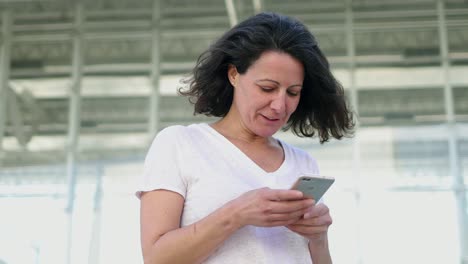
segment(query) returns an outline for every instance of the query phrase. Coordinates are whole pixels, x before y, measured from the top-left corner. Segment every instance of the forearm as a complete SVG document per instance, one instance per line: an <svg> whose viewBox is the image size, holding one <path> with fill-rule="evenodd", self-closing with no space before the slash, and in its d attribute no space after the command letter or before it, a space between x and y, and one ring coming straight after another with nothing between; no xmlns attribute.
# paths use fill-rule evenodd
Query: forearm
<svg viewBox="0 0 468 264"><path fill-rule="evenodd" d="M325 235L321 238L312 240L309 241L309 249L311 256L313 264L331 264L332 262L328 244L328 239L327 235Z"/></svg>
<svg viewBox="0 0 468 264"><path fill-rule="evenodd" d="M201 220L191 225L173 230L163 235L148 249L144 250L144 260L145 264L149 264L156 263L160 264L165 263L199 263L206 259L218 247L240 227L232 216L233 212L229 206L224 206Z"/></svg>

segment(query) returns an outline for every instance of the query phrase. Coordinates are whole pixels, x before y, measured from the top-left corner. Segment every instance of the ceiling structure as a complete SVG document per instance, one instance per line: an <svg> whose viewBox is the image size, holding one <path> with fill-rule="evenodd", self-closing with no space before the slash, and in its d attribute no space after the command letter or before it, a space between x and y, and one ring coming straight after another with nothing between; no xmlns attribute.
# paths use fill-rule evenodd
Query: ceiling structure
<svg viewBox="0 0 468 264"><path fill-rule="evenodd" d="M67 138L70 134L71 88L77 83L81 85L80 101L78 159L82 161L144 155L153 128L160 129L172 124L185 124L213 119L208 117L193 116L191 107L186 98L176 96L177 80L189 73L200 53L233 24L261 10L274 11L297 17L305 23L317 37L320 46L330 60L333 70L343 84L348 95L356 91L356 102L362 126L442 124L446 121L446 114L444 62L448 63L449 84L453 94L454 118L459 122L468 122L468 1L460 0L435 1L431 0L397 1L385 0L323 1L235 0L231 1L207 0L192 1L186 0L108 0L74 1L0 0L0 16L2 31L0 42L4 49L8 42L9 75L3 90L4 129L3 147L0 165L11 167L30 165L63 163L66 158ZM159 84L161 94L156 112L152 100L154 84ZM445 45L447 56L440 56ZM447 35L441 35L441 25ZM76 48L77 40L82 48Z"/></svg>

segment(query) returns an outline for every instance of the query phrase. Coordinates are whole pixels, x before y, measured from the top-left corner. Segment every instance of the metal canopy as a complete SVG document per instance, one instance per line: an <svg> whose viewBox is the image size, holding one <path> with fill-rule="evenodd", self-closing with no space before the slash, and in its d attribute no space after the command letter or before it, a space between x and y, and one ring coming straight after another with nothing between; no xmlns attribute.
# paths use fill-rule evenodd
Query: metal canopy
<svg viewBox="0 0 468 264"><path fill-rule="evenodd" d="M192 109L186 98L176 97L174 91L178 83L174 81L165 84L164 80L172 76L182 77L188 74L198 55L235 22L239 21L261 10L275 11L294 16L305 22L318 38L319 44L331 61L333 69L349 94L355 85L361 126L438 124L445 122L444 77L439 74L441 67L439 28L437 5L433 0L403 1L351 1L352 26L347 28L346 1L293 1L265 0L261 1L175 0L154 1L112 0L82 1L84 16L79 28L83 47L79 56L72 57L77 30L73 1L0 1L0 9L8 11L2 13L2 23L9 23L0 39L3 47L12 50L5 59L10 60L6 85L15 100L5 100L1 108L18 110L1 113L4 120L3 165L8 166L61 162L60 154L45 158L38 152L66 153L65 139L69 134L70 124L77 124L78 137L98 138L104 134L127 138L120 147L118 142L109 155L115 155L115 148L132 154L146 151L145 134L155 134L154 130L170 125L212 120L212 117L192 116ZM466 122L468 118L468 77L463 77L468 69L468 3L463 0L445 1L445 23L447 28L448 58L450 62L449 74L459 79L452 80L454 117L457 122ZM79 59L82 63L79 68L82 72L79 116L77 123L71 122L69 89L77 66L72 63ZM89 160L91 151L80 138L78 159ZM395 75L383 75L373 82L367 76L377 76L379 69L396 71ZM349 53L347 29L351 31L354 40L353 52ZM93 146L92 151L105 153L106 147ZM54 148L37 142L52 140ZM351 59L354 66L354 77L349 77ZM139 143L129 149L126 144L135 140ZM169 87L172 92L155 94ZM394 76L406 76L406 80L400 80ZM16 153L21 153L22 159L17 159Z"/></svg>
<svg viewBox="0 0 468 264"><path fill-rule="evenodd" d="M68 209L71 221L78 163L91 163L96 160L142 159L152 137L158 130L172 124L183 124L213 120L209 117L192 116L192 108L186 99L175 95L176 79L188 74L199 54L232 25L261 10L275 11L297 17L305 23L316 36L359 116L359 126L410 126L439 125L447 130L434 157L445 157L449 151L449 166L458 205L461 257L466 259L466 188L459 167L468 154L467 134L459 124L468 122L468 2L464 0L352 0L307 1L253 0L93 0L79 1L0 0L1 19L0 50L0 166L7 167L67 163L67 168L58 168L59 173L68 175ZM35 177L63 184L64 178L43 177L34 172L28 177L7 173L1 182L36 181ZM361 164L360 140L358 136L354 141L353 163ZM360 172L353 172L357 180Z"/></svg>

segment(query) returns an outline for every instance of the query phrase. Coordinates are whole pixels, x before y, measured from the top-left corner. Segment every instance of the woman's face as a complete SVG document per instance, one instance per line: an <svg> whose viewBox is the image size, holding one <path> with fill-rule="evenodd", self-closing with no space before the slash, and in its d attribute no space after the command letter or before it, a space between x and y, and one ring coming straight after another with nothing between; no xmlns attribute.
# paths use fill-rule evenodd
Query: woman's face
<svg viewBox="0 0 468 264"><path fill-rule="evenodd" d="M234 111L238 116L241 125L255 135L263 137L267 137L271 136L284 126L292 113L296 110L299 102L304 76L304 69L302 63L290 55L286 53L275 51L266 51L251 65L245 73L239 74L234 66L231 66L228 71L228 77L234 87L234 93L233 104L230 111Z"/></svg>

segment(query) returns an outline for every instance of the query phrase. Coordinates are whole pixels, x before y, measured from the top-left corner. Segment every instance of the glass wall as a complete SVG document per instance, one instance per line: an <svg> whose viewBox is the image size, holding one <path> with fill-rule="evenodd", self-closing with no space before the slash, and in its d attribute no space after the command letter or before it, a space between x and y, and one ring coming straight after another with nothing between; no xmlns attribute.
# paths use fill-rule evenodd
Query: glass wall
<svg viewBox="0 0 468 264"><path fill-rule="evenodd" d="M336 177L336 182L324 198L324 202L330 207L334 222L330 229L331 250L336 263L458 263L460 234L456 201L452 187L452 181L448 171L448 154L445 130L440 126L419 127L364 127L360 129L360 160L353 160L354 138L323 145L318 144L311 140L292 138L290 134L279 134L278 136L306 150L318 160L322 175ZM139 243L139 203L134 194L136 179L141 172L143 159L118 160L84 164L79 166L78 180L71 232L71 263L139 263L141 259ZM49 167L2 169L2 180L9 178L10 183L2 185L0 204L2 209L0 247L3 260L7 263L62 263L68 251L66 247L70 229L67 211L67 185L63 178L65 167ZM45 174L52 176L47 183L40 177ZM466 161L468 153L461 150L462 159ZM424 132L424 138L419 137Z"/></svg>
<svg viewBox="0 0 468 264"><path fill-rule="evenodd" d="M426 126L422 127L364 127L360 129L359 159L352 162L337 162L337 160L352 160L353 139L331 146L310 144L307 150L318 159L322 175L331 175L336 178L336 182L326 197L325 202L331 207L334 223L331 229L332 245L336 262L371 263L459 263L460 247L460 226L458 220L457 203L452 186L453 178L448 174L449 168L448 150L447 141L442 139L447 135L442 126ZM468 153L461 153L465 158Z"/></svg>
<svg viewBox="0 0 468 264"><path fill-rule="evenodd" d="M358 125L355 137L319 144L316 139L301 139L287 133L278 133L278 137L306 150L317 159L322 175L335 177L336 181L324 198L331 211L334 222L330 229L330 245L334 262L356 264L391 263L468 264L468 208L467 203L468 153L468 5L463 0L377 1L252 1L234 1L235 12L226 12L225 1L130 1L84 1L82 9L64 5L21 2L17 4L0 3L1 30L0 47L0 219L0 264L55 263L142 263L139 236L139 202L134 193L153 131L174 124L209 122L213 118L193 117L191 105L175 94L180 79L187 75L199 53L228 28L230 19L248 17L259 8L288 14L303 20L316 36L356 113ZM77 113L71 116L74 84L79 88Z"/></svg>

